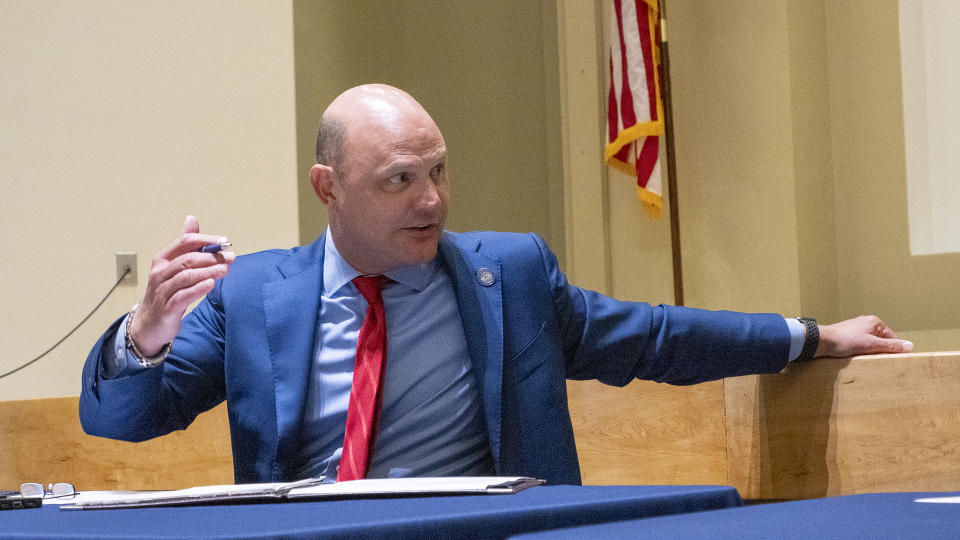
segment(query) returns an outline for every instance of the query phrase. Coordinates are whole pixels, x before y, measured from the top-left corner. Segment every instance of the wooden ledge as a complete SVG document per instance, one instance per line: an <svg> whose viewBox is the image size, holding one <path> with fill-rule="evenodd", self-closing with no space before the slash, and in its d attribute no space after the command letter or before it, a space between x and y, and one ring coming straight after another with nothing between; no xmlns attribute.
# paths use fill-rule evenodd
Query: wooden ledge
<svg viewBox="0 0 960 540"><path fill-rule="evenodd" d="M729 483L737 487L745 498L772 499L796 499L870 492L960 490L960 351L860 356L844 359L824 359L802 364L791 364L780 374L727 379L724 384L725 416Z"/></svg>

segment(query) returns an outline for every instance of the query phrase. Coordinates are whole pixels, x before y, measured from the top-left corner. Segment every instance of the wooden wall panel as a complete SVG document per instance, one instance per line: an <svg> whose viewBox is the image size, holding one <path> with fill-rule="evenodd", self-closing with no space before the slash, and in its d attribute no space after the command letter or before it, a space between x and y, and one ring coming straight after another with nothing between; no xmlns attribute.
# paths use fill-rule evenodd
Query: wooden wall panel
<svg viewBox="0 0 960 540"><path fill-rule="evenodd" d="M78 419L78 397L0 401L0 489L17 489L22 482L50 483L64 481L73 483L77 489L88 490L120 489L125 490L158 489L176 489L200 485L233 483L232 457L225 404L200 415L188 429L141 443L129 443L90 436L83 432Z"/></svg>
<svg viewBox="0 0 960 540"><path fill-rule="evenodd" d="M781 375L743 377L683 388L638 380L621 389L594 382L570 382L567 387L585 484L731 484L746 498L789 499L890 491L960 490L960 352L873 356L790 365ZM0 402L0 489L11 489L26 481L71 481L80 489L174 489L197 485L233 483L226 409L223 405L200 416L188 430L138 444L87 436L79 426L76 397Z"/></svg>
<svg viewBox="0 0 960 540"><path fill-rule="evenodd" d="M595 485L636 484L723 484L727 483L722 381L682 387L636 380L624 388L610 387L594 381L570 381L568 385L569 401L584 483Z"/></svg>
<svg viewBox="0 0 960 540"><path fill-rule="evenodd" d="M745 498L796 499L870 492L960 490L960 352L855 357L843 360L824 360L789 366L782 374L726 379L725 384L729 481Z"/></svg>

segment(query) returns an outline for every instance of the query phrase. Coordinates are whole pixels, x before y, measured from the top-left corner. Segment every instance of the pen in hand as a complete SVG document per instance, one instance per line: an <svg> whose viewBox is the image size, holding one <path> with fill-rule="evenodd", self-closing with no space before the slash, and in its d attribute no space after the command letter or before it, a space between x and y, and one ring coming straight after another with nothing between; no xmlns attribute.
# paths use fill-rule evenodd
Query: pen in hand
<svg viewBox="0 0 960 540"><path fill-rule="evenodd" d="M232 246L231 242L225 240L224 242L211 244L206 245L196 251L206 253L217 253L223 250Z"/></svg>

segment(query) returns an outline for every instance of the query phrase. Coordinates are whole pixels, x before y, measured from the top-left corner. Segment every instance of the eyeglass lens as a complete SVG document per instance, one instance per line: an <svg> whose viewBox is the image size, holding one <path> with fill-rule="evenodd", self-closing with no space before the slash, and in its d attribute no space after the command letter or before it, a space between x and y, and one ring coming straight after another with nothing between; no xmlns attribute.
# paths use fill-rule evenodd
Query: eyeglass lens
<svg viewBox="0 0 960 540"><path fill-rule="evenodd" d="M63 497L70 496L75 494L75 490L72 484L66 483L56 483L51 486L50 492L53 497Z"/></svg>
<svg viewBox="0 0 960 540"><path fill-rule="evenodd" d="M43 497L45 493L44 490L43 485L38 483L25 483L20 486L20 492L23 497Z"/></svg>

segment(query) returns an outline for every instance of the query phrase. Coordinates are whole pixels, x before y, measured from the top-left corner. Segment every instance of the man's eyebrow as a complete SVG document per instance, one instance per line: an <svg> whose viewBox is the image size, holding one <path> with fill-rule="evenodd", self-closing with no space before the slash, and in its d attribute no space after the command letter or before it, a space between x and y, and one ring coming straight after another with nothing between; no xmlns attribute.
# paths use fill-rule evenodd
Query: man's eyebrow
<svg viewBox="0 0 960 540"><path fill-rule="evenodd" d="M434 151L429 153L428 156L430 158L434 161L446 160L448 154L447 149L445 145L441 145Z"/></svg>
<svg viewBox="0 0 960 540"><path fill-rule="evenodd" d="M413 167L418 166L421 162L420 158L406 157L394 157L377 169L375 173L379 176L392 176L406 171ZM437 164L447 162L448 156L446 148L431 155L429 155L422 160L424 164L431 168Z"/></svg>
<svg viewBox="0 0 960 540"><path fill-rule="evenodd" d="M434 165L442 163L445 164L448 159L448 154L445 148L436 154L431 161Z"/></svg>

